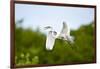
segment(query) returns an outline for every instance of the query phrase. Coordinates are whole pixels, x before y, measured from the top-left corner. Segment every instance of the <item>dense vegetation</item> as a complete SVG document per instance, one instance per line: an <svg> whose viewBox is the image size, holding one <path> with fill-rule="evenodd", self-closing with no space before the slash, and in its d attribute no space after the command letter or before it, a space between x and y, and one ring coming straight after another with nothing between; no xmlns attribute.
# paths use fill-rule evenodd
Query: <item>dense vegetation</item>
<svg viewBox="0 0 100 69"><path fill-rule="evenodd" d="M17 65L35 64L59 64L68 63L81 62L79 63L88 62L93 62L95 56L94 55L94 44L93 44L94 39L93 35L94 36L93 32L94 28L93 26L93 22L87 25L82 25L79 29L75 30L72 30L71 32L71 36L72 34L75 38L75 43L73 45L69 45L66 41L60 40L56 40L56 42L53 50L51 51L46 51L45 47L46 35L42 33L39 29L35 30L33 30L29 28L25 29L22 27L18 26L18 23L16 23L15 32L15 49L16 47L15 53L16 51L15 56L16 54L15 59L15 61ZM22 21L18 22L21 23L22 23Z"/></svg>

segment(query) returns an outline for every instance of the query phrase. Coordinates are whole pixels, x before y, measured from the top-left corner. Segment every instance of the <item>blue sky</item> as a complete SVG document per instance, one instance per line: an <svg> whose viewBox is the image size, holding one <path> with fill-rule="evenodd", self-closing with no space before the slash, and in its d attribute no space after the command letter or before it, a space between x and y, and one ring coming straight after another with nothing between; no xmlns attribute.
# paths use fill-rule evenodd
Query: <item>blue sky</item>
<svg viewBox="0 0 100 69"><path fill-rule="evenodd" d="M51 6L41 5L37 5L21 4L15 4L15 21L19 20L23 18L24 20L23 24L21 25L25 28L28 28L29 27L33 29L36 29L38 26L41 30L42 31L43 31L43 27L47 26L51 26L58 32L61 30L62 26L62 22L65 21L69 25L71 29L76 29L80 27L82 25L87 24L92 21L94 20L94 8L87 8L71 7L65 7Z"/></svg>

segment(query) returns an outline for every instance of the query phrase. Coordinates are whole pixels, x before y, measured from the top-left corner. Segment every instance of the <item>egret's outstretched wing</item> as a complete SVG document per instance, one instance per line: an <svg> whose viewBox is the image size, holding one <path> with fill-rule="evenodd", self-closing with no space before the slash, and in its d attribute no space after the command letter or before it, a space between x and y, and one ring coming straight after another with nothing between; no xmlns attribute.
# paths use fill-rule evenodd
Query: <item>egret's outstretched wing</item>
<svg viewBox="0 0 100 69"><path fill-rule="evenodd" d="M63 27L60 33L61 34L65 34L69 35L70 34L70 30L68 26L64 21L63 23Z"/></svg>
<svg viewBox="0 0 100 69"><path fill-rule="evenodd" d="M52 50L54 45L55 41L56 38L52 35L53 31L49 31L47 35L46 44L46 49L48 50Z"/></svg>

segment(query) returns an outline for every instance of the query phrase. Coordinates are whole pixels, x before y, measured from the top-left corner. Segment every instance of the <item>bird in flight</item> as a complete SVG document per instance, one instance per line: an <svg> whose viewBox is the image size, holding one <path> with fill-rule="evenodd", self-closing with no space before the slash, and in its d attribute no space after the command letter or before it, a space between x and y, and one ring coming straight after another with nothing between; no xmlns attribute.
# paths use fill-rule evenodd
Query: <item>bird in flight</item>
<svg viewBox="0 0 100 69"><path fill-rule="evenodd" d="M53 49L55 42L56 39L60 39L65 40L71 44L75 43L74 42L74 37L70 35L70 29L68 25L64 22L63 21L63 26L61 31L62 32L58 33L56 31L55 32L51 26L49 26L45 27L45 31L46 29L50 29L49 30L47 34L46 43L46 50L53 50Z"/></svg>

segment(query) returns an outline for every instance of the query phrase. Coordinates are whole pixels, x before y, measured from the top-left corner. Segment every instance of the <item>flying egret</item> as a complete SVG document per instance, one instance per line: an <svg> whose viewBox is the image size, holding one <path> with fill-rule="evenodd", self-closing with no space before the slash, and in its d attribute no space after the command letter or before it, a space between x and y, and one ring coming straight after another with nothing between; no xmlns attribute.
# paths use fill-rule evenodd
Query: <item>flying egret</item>
<svg viewBox="0 0 100 69"><path fill-rule="evenodd" d="M52 27L48 26L46 27L45 28L45 29L49 29L49 32L47 33L46 44L46 49L48 50L52 50L54 45L57 33L56 31L53 31Z"/></svg>
<svg viewBox="0 0 100 69"><path fill-rule="evenodd" d="M71 43L74 43L74 37L72 36L70 36L70 30L66 23L64 21L63 23L63 27L60 33L59 34L55 31L54 31L52 27L50 26L45 27L45 29L49 29L49 31L47 35L46 42L46 49L48 50L52 50L54 46L55 40L58 39L66 40Z"/></svg>
<svg viewBox="0 0 100 69"><path fill-rule="evenodd" d="M63 26L61 31L60 34L58 34L57 38L59 39L66 40L71 43L74 43L74 37L70 35L70 27L64 22L63 21Z"/></svg>

